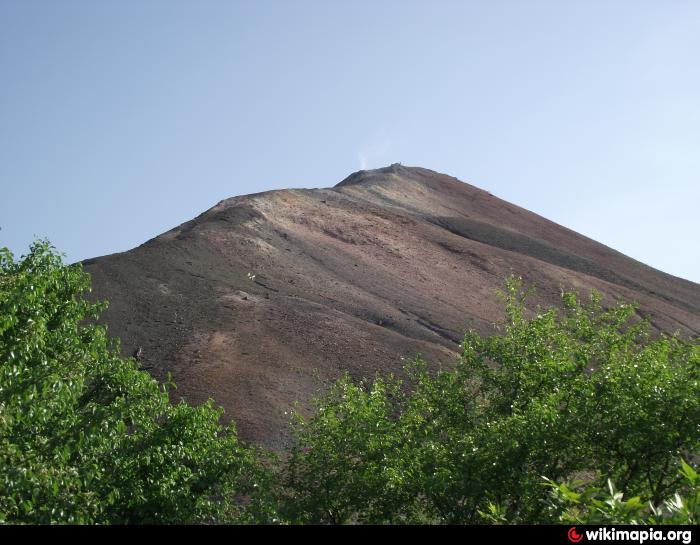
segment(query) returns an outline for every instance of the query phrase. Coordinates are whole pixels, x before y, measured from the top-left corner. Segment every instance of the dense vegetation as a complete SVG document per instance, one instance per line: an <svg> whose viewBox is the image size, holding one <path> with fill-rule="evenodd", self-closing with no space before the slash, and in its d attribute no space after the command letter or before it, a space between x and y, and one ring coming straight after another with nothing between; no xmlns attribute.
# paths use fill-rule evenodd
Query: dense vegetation
<svg viewBox="0 0 700 545"><path fill-rule="evenodd" d="M319 399L312 419L293 416L295 443L284 461L238 442L234 426L219 424L220 412L211 402L198 407L170 403L167 385L159 385L131 359L123 359L97 318L104 305L86 301L89 278L78 265L66 266L47 242L36 242L19 262L5 248L0 255L0 522L146 523L151 522L432 523L491 523L586 522L697 523L700 516L700 481L694 468L700 444L700 343L675 336L651 335L648 323L637 316L634 306L622 303L605 309L599 295L582 302L574 293L562 293L563 309L526 310L521 283L511 279L504 294L505 318L496 334L487 338L468 332L455 368L434 372L420 358L406 368L406 380L379 375L370 383L355 383L346 375Z"/></svg>
<svg viewBox="0 0 700 545"><path fill-rule="evenodd" d="M528 319L519 282L510 280L505 297L506 318L499 334L484 339L470 331L464 339L462 356L455 369L433 373L419 360L409 370L409 389L392 377L380 377L367 386L343 378L319 404L317 415L309 422L298 419L297 443L288 464L287 483L291 496L289 511L295 520L314 522L425 522L476 523L485 519L527 523L554 521L565 516L552 501L543 476L558 483L577 477L594 489L605 485L608 478L632 497L640 496L658 505L675 493L684 481L678 473L679 460L698 452L700 420L700 345L672 337L650 338L648 323L634 319L634 307L623 303L605 311L597 294L584 304L572 293L563 293L564 316L556 309L539 310Z"/></svg>
<svg viewBox="0 0 700 545"><path fill-rule="evenodd" d="M223 427L219 422L220 411L210 403L197 407L170 403L166 386L161 386L145 372L138 370L135 360L119 358L117 345L107 340L105 328L94 321L105 305L89 303L82 295L90 288L88 275L78 266L65 266L46 242L36 242L23 260L16 263L6 249L0 250L0 473L0 520L10 522L125 523L229 521L246 515L239 504L243 495L251 494L265 476L254 452L238 444L234 427Z"/></svg>

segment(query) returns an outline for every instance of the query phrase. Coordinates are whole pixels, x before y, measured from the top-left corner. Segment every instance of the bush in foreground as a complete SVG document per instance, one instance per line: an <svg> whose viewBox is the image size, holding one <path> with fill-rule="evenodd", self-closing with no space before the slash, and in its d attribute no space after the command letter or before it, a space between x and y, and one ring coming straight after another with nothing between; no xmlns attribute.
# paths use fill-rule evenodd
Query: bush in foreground
<svg viewBox="0 0 700 545"><path fill-rule="evenodd" d="M549 481L545 484L550 488L548 507L553 519L561 523L593 525L608 524L641 524L650 525L673 524L697 524L700 520L700 477L695 469L681 459L678 476L679 480L676 491L660 503L655 504L650 500L644 500L639 496L627 497L622 491L618 491L609 479L605 490L579 482L560 484ZM490 506L489 516L498 512L497 506Z"/></svg>
<svg viewBox="0 0 700 545"><path fill-rule="evenodd" d="M105 327L94 324L104 304L90 304L83 296L90 288L89 276L78 265L66 266L46 242L35 242L23 260L16 261L7 249L0 250L0 477L0 521L32 523L187 523L249 521L263 505L256 501L257 490L266 483L266 474L254 451L239 445L234 427L219 424L220 411L210 403L197 407L171 403L166 389L137 367L135 360L119 358L117 345L108 340Z"/></svg>
<svg viewBox="0 0 700 545"><path fill-rule="evenodd" d="M561 483L577 477L593 489L600 489L610 479L630 497L641 496L658 506L684 484L676 469L679 459L697 455L700 438L700 344L673 336L651 337L649 323L636 318L635 307L624 303L605 309L596 293L585 303L574 293L562 293L563 311L542 308L528 318L520 282L511 280L504 296L506 315L498 334L484 339L472 331L465 336L461 358L455 369L431 373L420 359L408 369L408 388L394 377L379 377L371 384L356 384L345 376L319 401L316 415L308 421L296 415L296 441L286 473L287 503L284 511L292 521L326 523L402 523L406 522L491 523L496 512L500 521L523 523L562 522L553 508L542 477Z"/></svg>

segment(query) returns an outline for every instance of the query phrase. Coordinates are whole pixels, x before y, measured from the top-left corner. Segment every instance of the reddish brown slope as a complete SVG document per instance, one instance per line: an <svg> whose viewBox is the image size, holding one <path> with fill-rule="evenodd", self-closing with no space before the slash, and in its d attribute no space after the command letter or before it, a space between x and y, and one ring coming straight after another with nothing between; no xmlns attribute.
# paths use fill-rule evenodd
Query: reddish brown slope
<svg viewBox="0 0 700 545"><path fill-rule="evenodd" d="M279 449L286 441L286 413L296 399L304 402L322 383L346 370L356 377L371 376L378 370L400 372L402 359L421 353L435 363L451 364L463 332L471 326L487 334L501 312L494 294L512 270L538 289L533 303L556 304L561 285L586 291L594 287L610 299L638 300L641 314L650 316L657 329L693 334L700 333L700 286L648 267L606 247L456 179L424 169L397 166L355 173L332 189L274 191L224 200L202 215L130 251L86 261L86 270L92 273L95 295L112 303L105 317L112 333L122 338L125 354L142 345L144 362L160 378L170 371L182 395L197 403L213 396L238 423L242 437Z"/></svg>

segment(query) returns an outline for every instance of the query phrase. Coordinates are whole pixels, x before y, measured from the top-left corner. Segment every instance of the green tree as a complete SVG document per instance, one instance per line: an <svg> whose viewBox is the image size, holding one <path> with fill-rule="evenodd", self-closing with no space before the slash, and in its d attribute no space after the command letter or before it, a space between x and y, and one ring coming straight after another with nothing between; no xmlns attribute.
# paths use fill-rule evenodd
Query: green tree
<svg viewBox="0 0 700 545"><path fill-rule="evenodd" d="M665 335L652 336L648 322L637 318L634 306L621 303L606 309L597 293L583 303L575 293L562 293L563 310L552 308L527 312L521 282L511 279L504 294L505 316L496 335L484 338L471 331L465 337L462 356L454 369L432 373L420 359L407 369L408 381L406 388L392 380L379 379L372 385L354 385L346 378L320 401L316 415L308 422L298 417L295 447L287 477L290 516L300 521L329 522L427 522L478 523L493 508L504 521L530 523L551 520L542 475L558 483L579 476L591 486L603 485L608 478L632 495L640 495L657 504L676 490L682 480L675 470L676 460L697 454L700 438L700 346L697 341Z"/></svg>
<svg viewBox="0 0 700 545"><path fill-rule="evenodd" d="M607 488L603 489L580 482L555 483L546 478L546 485L551 489L547 504L550 518L559 522L569 524L642 524L649 525L672 524L697 524L700 519L700 477L695 469L681 459L679 473L680 481L678 489L662 502L656 504L648 499L644 500L639 496L627 497L622 491L618 491L612 481L608 480ZM498 512L497 506L490 506L489 512L484 515L486 519L495 522L497 518L492 515Z"/></svg>
<svg viewBox="0 0 700 545"><path fill-rule="evenodd" d="M319 400L318 411L313 419L307 423L297 412L293 416L292 428L296 438L285 468L284 479L287 496L282 511L286 519L296 523L327 523L331 524L401 522L400 511L404 500L402 487L394 482L393 468L388 458L401 444L394 419L394 407L391 400L400 394L397 380L377 378L368 390L363 382L356 386L346 374L335 383L327 394Z"/></svg>
<svg viewBox="0 0 700 545"><path fill-rule="evenodd" d="M170 523L246 521L273 516L260 491L268 485L269 476L255 451L239 444L234 427L219 423L220 411L209 402L197 407L170 403L166 386L161 386L130 359L120 358L117 343L108 339L105 328L95 322L106 304L93 304L83 297L90 289L89 275L78 265L66 266L48 243L38 240L20 262L5 248L0 253L0 521L35 523Z"/></svg>

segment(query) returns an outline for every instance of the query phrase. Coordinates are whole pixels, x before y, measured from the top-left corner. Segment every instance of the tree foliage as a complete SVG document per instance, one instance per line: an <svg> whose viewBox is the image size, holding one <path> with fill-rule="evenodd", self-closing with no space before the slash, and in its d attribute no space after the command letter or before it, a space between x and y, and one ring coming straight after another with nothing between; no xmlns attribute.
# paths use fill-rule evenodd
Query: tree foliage
<svg viewBox="0 0 700 545"><path fill-rule="evenodd" d="M33 244L28 255L18 262L6 248L0 251L0 521L35 523L119 523L216 522L249 520L263 504L255 501L257 490L268 478L255 452L238 443L234 426L222 426L219 421L221 411L210 402L197 407L171 403L166 388L139 369L135 360L120 358L117 344L107 338L106 329L95 321L106 305L90 303L84 296L90 289L89 277L78 265L66 266L47 242L39 241Z"/></svg>
<svg viewBox="0 0 700 545"><path fill-rule="evenodd" d="M357 522L391 523L410 522L478 523L495 513L504 521L527 523L554 521L542 476L561 483L578 476L595 489L610 479L632 496L644 496L656 505L683 484L675 469L679 459L697 454L700 436L700 345L676 336L651 336L648 322L638 319L633 305L621 303L605 309L598 294L583 302L575 293L562 293L563 312L551 307L528 315L521 283L511 278L503 295L506 316L498 334L484 338L470 331L464 339L462 356L454 369L431 373L419 358L408 370L408 385L395 379L378 377L373 384L355 384L346 376L319 402L317 413L309 422L297 416L296 442L286 476L288 517L295 521L340 523Z"/></svg>
<svg viewBox="0 0 700 545"><path fill-rule="evenodd" d="M700 477L695 469L681 459L679 474L681 480L679 488L660 503L655 504L650 500L644 500L640 496L626 497L622 491L617 490L613 482L608 480L605 490L579 481L568 483L555 483L547 480L546 484L550 489L550 495L547 504L551 517L561 523L594 525L607 524L644 524L649 525L672 524L697 524L700 519ZM495 506L490 506L490 514L499 511Z"/></svg>

